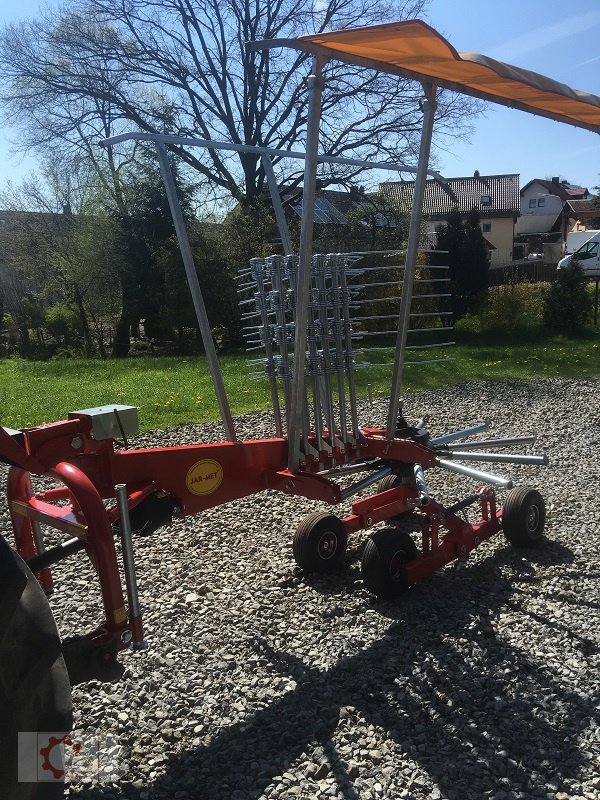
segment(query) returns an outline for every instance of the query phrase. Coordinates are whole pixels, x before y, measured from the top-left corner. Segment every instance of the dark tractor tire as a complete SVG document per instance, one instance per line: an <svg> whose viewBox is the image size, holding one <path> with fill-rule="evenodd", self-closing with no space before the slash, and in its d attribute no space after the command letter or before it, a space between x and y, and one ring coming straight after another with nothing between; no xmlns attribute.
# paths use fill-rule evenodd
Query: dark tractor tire
<svg viewBox="0 0 600 800"><path fill-rule="evenodd" d="M376 532L367 540L362 559L361 568L362 578L366 588L380 599L395 599L405 593L409 588L403 566L419 556L419 551L410 534L400 531L393 527L386 527Z"/></svg>
<svg viewBox="0 0 600 800"><path fill-rule="evenodd" d="M38 582L27 566L0 535L0 721L0 797L15 800L54 800L64 797L64 782L18 782L18 774L19 732L41 732L68 733L73 726L70 683L62 655L61 642L49 604Z"/></svg>
<svg viewBox="0 0 600 800"><path fill-rule="evenodd" d="M518 487L511 490L506 497L502 512L502 520L504 535L511 544L518 547L532 547L539 543L542 539L546 515L544 500L538 491L527 487Z"/></svg>
<svg viewBox="0 0 600 800"><path fill-rule="evenodd" d="M297 564L306 572L326 573L335 571L343 564L347 547L348 535L345 527L342 521L334 515L320 512L315 512L303 518L296 531L293 542L293 553Z"/></svg>

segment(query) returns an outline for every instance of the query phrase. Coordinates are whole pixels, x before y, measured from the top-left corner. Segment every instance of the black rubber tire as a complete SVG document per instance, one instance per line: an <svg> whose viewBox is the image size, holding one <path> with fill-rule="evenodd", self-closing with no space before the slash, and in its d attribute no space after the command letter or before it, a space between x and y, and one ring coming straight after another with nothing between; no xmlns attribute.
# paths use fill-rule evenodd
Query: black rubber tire
<svg viewBox="0 0 600 800"><path fill-rule="evenodd" d="M526 487L518 487L513 489L508 493L502 511L502 524L505 537L513 545L519 547L533 547L542 540L546 514L544 501L541 495L537 490Z"/></svg>
<svg viewBox="0 0 600 800"><path fill-rule="evenodd" d="M384 492L401 485L402 479L398 476L392 473L387 475L380 480L377 485L377 489L378 493Z"/></svg>
<svg viewBox="0 0 600 800"><path fill-rule="evenodd" d="M411 536L407 532L399 531L394 527L386 527L375 532L367 541L362 558L361 569L362 578L366 588L380 599L394 599L405 593L409 588L406 578L406 573L402 566L418 557L419 551Z"/></svg>
<svg viewBox="0 0 600 800"><path fill-rule="evenodd" d="M377 492L380 493L384 492L402 485L403 481L402 477L392 473L382 478L378 483L377 488ZM385 520L389 523L395 521L399 521L404 519L408 516L414 514L413 510L407 510Z"/></svg>
<svg viewBox="0 0 600 800"><path fill-rule="evenodd" d="M337 516L321 512L315 512L303 518L296 531L293 542L293 553L297 564L306 572L326 573L335 571L343 564L347 547L348 535L344 524Z"/></svg>
<svg viewBox="0 0 600 800"><path fill-rule="evenodd" d="M63 782L39 783L18 782L18 732L70 732L73 726L70 683L62 654L60 639L48 601L34 576L25 564L0 534L0 721L0 797L15 800L54 800L65 797Z"/></svg>

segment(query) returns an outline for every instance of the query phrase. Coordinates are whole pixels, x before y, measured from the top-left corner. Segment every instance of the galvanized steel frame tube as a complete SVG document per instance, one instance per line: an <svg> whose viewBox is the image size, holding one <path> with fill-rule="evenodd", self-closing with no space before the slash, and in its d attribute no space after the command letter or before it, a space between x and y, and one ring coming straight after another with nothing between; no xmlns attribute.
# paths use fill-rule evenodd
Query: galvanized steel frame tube
<svg viewBox="0 0 600 800"><path fill-rule="evenodd" d="M288 422L288 467L292 472L300 468L302 442L306 440L308 433L304 428L302 407L304 396L307 334L311 280L311 262L315 198L317 174L321 100L323 81L322 71L325 61L321 56L314 56L311 73L308 77L309 97L308 103L306 157L305 161L299 260L298 281L296 289L296 320L294 354L294 366L292 384L291 413Z"/></svg>
<svg viewBox="0 0 600 800"><path fill-rule="evenodd" d="M422 104L423 110L423 122L418 165L415 183L402 289L402 294L396 343L396 354L392 378L390 400L386 430L387 439L393 439L397 421L407 335L414 278L420 233L420 225L435 113L437 107L436 96L436 86L432 84L423 84L425 99Z"/></svg>
<svg viewBox="0 0 600 800"><path fill-rule="evenodd" d="M206 310L197 275L193 256L187 233L186 228L177 193L176 185L168 159L167 152L164 144L156 141L155 146L165 189L179 244L181 254L208 364L227 439L232 442L237 441L237 437L212 334L209 323Z"/></svg>
<svg viewBox="0 0 600 800"><path fill-rule="evenodd" d="M279 190L279 188L270 157L263 152L261 159L267 180L277 224L282 243L283 250L285 255L291 255L293 251L292 248L291 239Z"/></svg>

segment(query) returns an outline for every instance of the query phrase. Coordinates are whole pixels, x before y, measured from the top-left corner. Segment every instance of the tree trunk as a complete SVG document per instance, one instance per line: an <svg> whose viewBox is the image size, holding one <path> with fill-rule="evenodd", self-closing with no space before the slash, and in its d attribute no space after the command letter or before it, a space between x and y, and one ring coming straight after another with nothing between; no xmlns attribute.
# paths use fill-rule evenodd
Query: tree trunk
<svg viewBox="0 0 600 800"><path fill-rule="evenodd" d="M81 323L84 342L84 347L86 355L92 355L93 351L92 338L86 314L80 289L77 284L73 284L73 289L75 302L77 307Z"/></svg>
<svg viewBox="0 0 600 800"><path fill-rule="evenodd" d="M122 310L120 318L116 326L112 352L112 356L118 358L124 358L128 356L130 345L130 338L131 316L124 307Z"/></svg>

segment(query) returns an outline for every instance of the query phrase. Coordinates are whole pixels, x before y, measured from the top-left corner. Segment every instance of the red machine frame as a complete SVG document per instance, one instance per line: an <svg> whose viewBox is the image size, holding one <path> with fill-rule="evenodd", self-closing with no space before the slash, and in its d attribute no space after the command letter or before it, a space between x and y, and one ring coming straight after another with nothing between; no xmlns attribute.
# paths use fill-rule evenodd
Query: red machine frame
<svg viewBox="0 0 600 800"><path fill-rule="evenodd" d="M98 574L106 620L88 637L95 641L116 640L120 649L143 642L142 616L131 617L127 612L114 541L114 525L119 516L117 505L102 502L115 497L114 486L126 480L128 512L152 495L167 496L173 500L175 516L185 516L268 489L334 504L342 500L339 484L317 473L291 473L287 468L287 443L285 439L254 440L145 449L115 449L113 439L98 441L92 438L90 420L82 417L24 430L24 448L0 427L0 450L11 463L7 491L17 550L26 562L40 555L34 524L46 524L81 541ZM496 508L494 489L487 488L481 492L482 521L474 527L430 498L423 510L423 554L405 567L409 586L444 565L465 555L501 529L501 514ZM355 533L415 509L416 489L405 484L353 503L351 514L341 519L347 533ZM385 459L388 464L421 464L424 468L435 466L436 452L431 448L407 439L387 440L382 429L366 429L360 445L361 459ZM222 472L203 495L189 489L194 468L207 462L215 463ZM32 487L31 474L59 480L64 486L35 492ZM51 569L47 566L35 574L48 592L53 588Z"/></svg>

